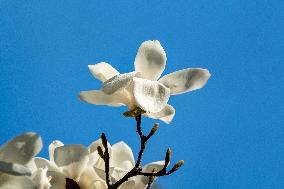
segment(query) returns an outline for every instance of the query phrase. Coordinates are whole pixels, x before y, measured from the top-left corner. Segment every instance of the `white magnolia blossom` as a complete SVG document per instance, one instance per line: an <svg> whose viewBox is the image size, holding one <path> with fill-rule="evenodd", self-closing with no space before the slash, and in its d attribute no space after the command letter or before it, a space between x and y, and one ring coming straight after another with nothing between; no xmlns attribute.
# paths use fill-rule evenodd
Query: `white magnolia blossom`
<svg viewBox="0 0 284 189"><path fill-rule="evenodd" d="M42 141L39 135L35 133L29 132L16 137L10 141L1 146L0 151L0 188L3 189L48 189L48 178L45 173L40 170L33 172L31 166L32 168L33 160L34 156L38 154L42 147ZM45 184L47 187L43 187ZM41 185L42 187L38 187Z"/></svg>
<svg viewBox="0 0 284 189"><path fill-rule="evenodd" d="M71 145L65 145L59 141L52 142L49 146L49 160L34 156L39 153L42 147L42 141L39 135L32 133L26 133L15 138L3 145L0 149L0 189L67 189L75 185L81 189L107 189L105 178L105 167L103 159L99 155L97 151L98 146L103 147L101 139L97 140L87 147L75 144ZM110 176L113 183L120 179L134 167L135 163L131 148L125 142L118 142L112 146L108 143L108 149L110 157ZM148 183L148 178L143 176L136 176L123 183L118 189L144 189ZM143 168L143 172L152 172L152 169L161 170L164 165L164 161L149 163Z"/></svg>
<svg viewBox="0 0 284 189"><path fill-rule="evenodd" d="M198 68L189 68L177 71L166 75L161 78L160 77L165 68L167 58L164 50L159 41L155 40L153 41L147 41L143 42L138 50L134 63L135 71L133 72L121 74L114 68L110 64L103 62L93 65L89 65L89 68L93 76L103 82L103 85L101 90L84 91L80 93L79 98L84 101L89 103L98 105L121 106L126 105L131 110L138 106L146 112L144 115L154 119L159 119L167 123L171 122L175 114L175 110L171 105L167 104L170 96L184 93L202 88L206 83L210 76L209 70Z"/></svg>
<svg viewBox="0 0 284 189"><path fill-rule="evenodd" d="M135 165L134 157L131 149L125 142L119 142L111 146L108 142L108 151L110 155L110 172L111 182L114 183L121 179L124 175L130 171ZM100 139L91 144L89 147L89 151L96 154L99 158L97 162L94 164L94 168L99 177L105 182L106 175L105 174L104 160L98 156L97 147L100 146L104 148ZM131 178L126 182L124 182L118 189L142 189L146 188L149 181L148 177L142 176L136 176ZM164 167L164 161L160 161L154 162L148 164L143 167L143 172L152 172L154 169L158 171ZM107 188L105 184L103 189Z"/></svg>

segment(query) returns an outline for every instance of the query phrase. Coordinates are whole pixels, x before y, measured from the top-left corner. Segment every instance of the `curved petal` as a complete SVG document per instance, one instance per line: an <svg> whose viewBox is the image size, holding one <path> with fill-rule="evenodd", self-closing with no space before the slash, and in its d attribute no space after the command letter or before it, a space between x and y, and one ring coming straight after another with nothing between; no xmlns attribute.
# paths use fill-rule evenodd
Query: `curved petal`
<svg viewBox="0 0 284 189"><path fill-rule="evenodd" d="M170 89L166 87L162 84L156 81L152 81L140 78L134 78L134 84L133 91L134 97L138 106L147 112L157 113L158 112L162 110L166 105L169 99L170 95Z"/></svg>
<svg viewBox="0 0 284 189"><path fill-rule="evenodd" d="M105 180L106 178L105 170L104 166L101 168L97 168L99 167L95 166L93 167L95 172L99 177L101 180ZM113 170L114 169L110 168L109 172L110 176L111 174Z"/></svg>
<svg viewBox="0 0 284 189"><path fill-rule="evenodd" d="M134 180L130 180L125 182L117 189L133 189L135 185L135 181Z"/></svg>
<svg viewBox="0 0 284 189"><path fill-rule="evenodd" d="M161 170L163 167L165 163L164 161L156 161L158 162L153 162L146 165L144 167L142 170L144 172L152 172L154 168L156 172ZM148 177L144 176L137 176L135 180L135 181L137 184L138 185L144 185L146 186L149 182L149 181Z"/></svg>
<svg viewBox="0 0 284 189"><path fill-rule="evenodd" d="M126 104L127 96L122 92L118 92L111 95L108 95L103 92L99 90L92 90L90 91L82 91L79 96L80 100L84 101L91 104L101 105L116 106L114 107L121 106L122 106Z"/></svg>
<svg viewBox="0 0 284 189"><path fill-rule="evenodd" d="M184 93L190 91L196 90L202 88L206 83L210 77L211 75L208 70L199 68L190 68L186 69L180 70L164 76L158 81L162 83L167 87L170 88L171 95L174 95Z"/></svg>
<svg viewBox="0 0 284 189"><path fill-rule="evenodd" d="M111 182L114 183L118 181L120 179L126 174L130 171L128 170L123 169L116 167L110 167L109 170L109 174L111 177ZM99 168L95 166L94 165L94 170L97 175L101 180L105 180L106 179L105 168L103 167L104 168Z"/></svg>
<svg viewBox="0 0 284 189"><path fill-rule="evenodd" d="M51 162L54 162L54 151L57 147L64 146L64 145L61 141L57 140L54 141L50 144L48 149L49 153L49 158Z"/></svg>
<svg viewBox="0 0 284 189"><path fill-rule="evenodd" d="M112 94L116 92L117 91L125 89L133 80L133 78L137 75L139 75L139 73L131 72L130 73L120 74L113 77L105 82L104 83L102 89L103 92L107 94Z"/></svg>
<svg viewBox="0 0 284 189"><path fill-rule="evenodd" d="M80 177L79 183L78 183L80 186L80 188L86 188L92 183L97 180L100 180L100 177L97 175L92 167L87 167L84 171Z"/></svg>
<svg viewBox="0 0 284 189"><path fill-rule="evenodd" d="M12 163L0 161L0 173L2 172L8 174L17 176L24 175L30 176L31 174L31 170L28 168L22 165L16 163Z"/></svg>
<svg viewBox="0 0 284 189"><path fill-rule="evenodd" d="M87 189L107 189L107 186L105 182L103 181L97 181L93 182L93 183L89 185Z"/></svg>
<svg viewBox="0 0 284 189"><path fill-rule="evenodd" d="M143 167L143 172L152 172L154 168L156 171L160 171L163 167L165 164L166 163L162 160L163 161L158 161L147 164Z"/></svg>
<svg viewBox="0 0 284 189"><path fill-rule="evenodd" d="M38 134L30 132L28 132L16 137L2 146L0 150L0 160L3 161L16 163L25 165L26 164L37 154L39 153L42 147L42 142L41 138Z"/></svg>
<svg viewBox="0 0 284 189"><path fill-rule="evenodd" d="M166 54L164 50L159 41L155 40L152 41L150 40L142 43L138 50L138 51L137 55L135 59L135 71L137 72L141 72L141 77L147 79L152 80L156 80L160 77L162 73L165 68L166 62Z"/></svg>
<svg viewBox="0 0 284 189"><path fill-rule="evenodd" d="M109 64L104 62L99 63L94 65L88 65L90 71L94 77L104 82L109 79L119 74L119 72Z"/></svg>
<svg viewBox="0 0 284 189"><path fill-rule="evenodd" d="M121 168L127 170L129 170L133 168L135 164L134 157L131 149L126 143L122 142L118 142L112 146L112 155L110 161L110 166Z"/></svg>
<svg viewBox="0 0 284 189"><path fill-rule="evenodd" d="M47 176L47 170L49 169L45 168L41 168L39 169L33 173L32 178L33 183L36 185L38 189L49 189L51 185L50 184L50 179L52 178Z"/></svg>
<svg viewBox="0 0 284 189"><path fill-rule="evenodd" d="M144 115L151 118L155 119L159 119L163 121L168 124L171 122L175 114L175 110L171 105L167 104L160 112L154 113L145 113Z"/></svg>
<svg viewBox="0 0 284 189"><path fill-rule="evenodd" d="M116 167L111 167L110 170L111 172L110 173L112 181L112 182L116 182L125 176L130 170L128 168L128 170Z"/></svg>
<svg viewBox="0 0 284 189"><path fill-rule="evenodd" d="M33 183L29 177L23 176L13 176L5 174L1 174L3 175L0 175L0 188L3 189L38 189Z"/></svg>
<svg viewBox="0 0 284 189"><path fill-rule="evenodd" d="M97 154L97 157L100 157L97 152L97 148L100 146L104 151L103 143L102 145L102 141L103 140L99 139L93 142L88 146L88 150L90 154L95 153ZM108 153L109 151L110 156L112 156L112 148L109 142L107 143L108 149Z"/></svg>
<svg viewBox="0 0 284 189"><path fill-rule="evenodd" d="M35 160L34 161L36 165L37 169L44 168L46 168L47 166L48 170L49 171L60 171L57 167L55 163L51 161L49 161L46 159L38 157L37 157L33 159Z"/></svg>
<svg viewBox="0 0 284 189"><path fill-rule="evenodd" d="M81 145L67 145L56 148L54 152L54 160L57 166L61 168L63 173L69 178L76 180L78 179L87 165L88 161L89 161L88 154L88 150Z"/></svg>
<svg viewBox="0 0 284 189"><path fill-rule="evenodd" d="M51 186L50 189L64 189L66 185L66 176L59 172L53 171L48 171L47 174L49 177L50 179L51 177L50 182Z"/></svg>

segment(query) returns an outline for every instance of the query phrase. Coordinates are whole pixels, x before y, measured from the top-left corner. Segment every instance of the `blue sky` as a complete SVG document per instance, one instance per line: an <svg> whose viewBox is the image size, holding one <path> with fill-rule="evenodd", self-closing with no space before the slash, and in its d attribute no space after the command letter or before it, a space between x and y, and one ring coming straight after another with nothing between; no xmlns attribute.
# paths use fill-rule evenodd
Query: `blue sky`
<svg viewBox="0 0 284 189"><path fill-rule="evenodd" d="M163 159L167 147L171 147L174 161L184 159L186 163L180 171L168 177L159 178L158 183L165 189L228 189L250 188L265 189L284 188L284 140L283 103L284 19L284 1L278 0L239 0L225 1L195 0L170 2L166 1L117 1L113 2L95 1L32 1L24 2L16 1L0 1L0 144L25 131L36 131L43 137L44 147L40 155L47 157L48 144L56 138L67 144L80 143L87 145L98 138L101 132L105 132L112 144L121 140L128 143L137 155L139 142L135 130L135 120L123 118L122 114L127 108L115 108L89 105L79 101L77 97L80 90L99 89L101 83L94 79L88 70L87 65L105 61L111 64L121 72L133 71L133 64L138 48L143 41L151 39L158 39L166 50L168 60L164 74L188 67L198 67L210 69L212 76L207 85L201 90L171 97L170 102L176 109L176 116L170 126L161 122L159 131L149 144L142 163ZM147 131L155 121L148 119L143 119L143 128Z"/></svg>

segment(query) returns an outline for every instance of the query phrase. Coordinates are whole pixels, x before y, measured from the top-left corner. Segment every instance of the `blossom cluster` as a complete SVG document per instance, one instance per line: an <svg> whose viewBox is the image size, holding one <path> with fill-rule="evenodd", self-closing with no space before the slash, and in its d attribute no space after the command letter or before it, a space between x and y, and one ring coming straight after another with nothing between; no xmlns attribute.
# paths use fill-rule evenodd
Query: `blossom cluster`
<svg viewBox="0 0 284 189"><path fill-rule="evenodd" d="M30 132L16 137L0 147L0 189L66 189L106 189L105 172L104 161L99 155L97 150L99 146L103 147L101 139L95 141L87 147L79 144L65 145L60 141L56 140L49 145L49 160L39 157L34 157L41 151L42 145L42 139L38 134ZM110 156L110 177L112 182L115 182L121 178L134 167L135 163L131 148L125 142L119 142L111 146L108 142L108 149ZM148 182L148 178L144 176L135 176L122 184L118 189L141 189L145 188ZM159 161L144 165L143 172L150 172L154 169L159 170L163 167L165 161Z"/></svg>
<svg viewBox="0 0 284 189"><path fill-rule="evenodd" d="M142 167L141 160L147 142L154 134L157 130L158 126L156 123L148 135L144 135L141 128L141 114L154 119L159 119L167 123L171 122L175 114L175 109L168 102L171 95L175 95L191 91L202 88L210 77L209 71L201 68L189 68L177 71L162 77L160 76L165 68L167 58L164 50L159 41L156 40L143 42L138 50L134 63L135 71L127 73L121 74L109 64L104 62L89 66L91 73L98 79L103 82L101 90L82 91L79 96L80 99L91 104L115 106L127 106L129 110L123 115L135 117L137 125L137 133L139 134L141 143L138 157L136 163L131 149L125 142L119 142L111 146L103 133L101 139L95 141L86 147L79 144L65 145L60 141L56 140L49 145L49 159L42 158L35 156L42 150L42 139L38 134L30 132L16 137L0 147L0 189L118 189L147 189L151 187L156 177L170 175L182 166L183 160L178 161L168 172L167 167L170 163L171 153L170 149L167 150L164 161L159 161L148 164Z"/></svg>

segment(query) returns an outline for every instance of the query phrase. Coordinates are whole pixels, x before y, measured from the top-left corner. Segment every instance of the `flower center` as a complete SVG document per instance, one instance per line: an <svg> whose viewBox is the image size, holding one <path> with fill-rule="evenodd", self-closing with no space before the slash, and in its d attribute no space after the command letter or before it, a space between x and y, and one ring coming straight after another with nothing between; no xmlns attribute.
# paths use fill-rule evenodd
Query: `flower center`
<svg viewBox="0 0 284 189"><path fill-rule="evenodd" d="M79 185L73 180L68 178L66 178L66 184L65 188L68 189L80 189Z"/></svg>

